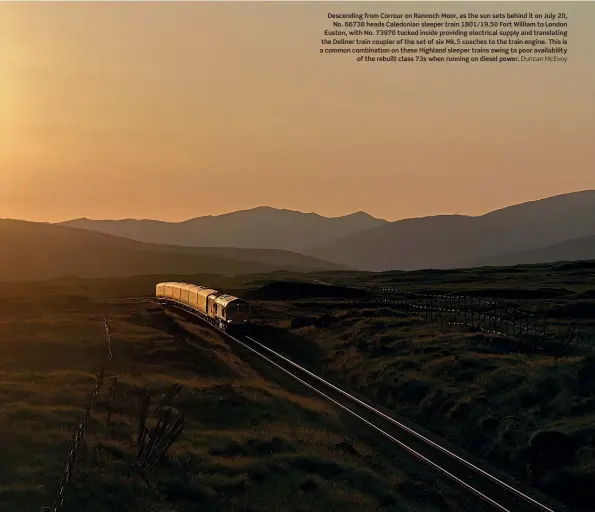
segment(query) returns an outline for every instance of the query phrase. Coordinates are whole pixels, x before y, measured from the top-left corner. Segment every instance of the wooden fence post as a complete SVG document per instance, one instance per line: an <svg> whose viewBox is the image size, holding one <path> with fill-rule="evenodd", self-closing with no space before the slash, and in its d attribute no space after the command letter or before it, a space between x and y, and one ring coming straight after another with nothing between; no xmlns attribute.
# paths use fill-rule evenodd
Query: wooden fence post
<svg viewBox="0 0 595 512"><path fill-rule="evenodd" d="M112 384L110 384L108 388L108 395L107 412L106 423L109 428L111 424L112 403L112 399L113 393Z"/></svg>
<svg viewBox="0 0 595 512"><path fill-rule="evenodd" d="M462 317L463 319L463 317L461 309L461 296L459 295L457 295L457 325L463 325Z"/></svg>
<svg viewBox="0 0 595 512"><path fill-rule="evenodd" d="M143 442L144 436L146 419L149 406L150 402L150 396L144 388L142 392L139 396L139 419L137 433L137 443L141 448Z"/></svg>

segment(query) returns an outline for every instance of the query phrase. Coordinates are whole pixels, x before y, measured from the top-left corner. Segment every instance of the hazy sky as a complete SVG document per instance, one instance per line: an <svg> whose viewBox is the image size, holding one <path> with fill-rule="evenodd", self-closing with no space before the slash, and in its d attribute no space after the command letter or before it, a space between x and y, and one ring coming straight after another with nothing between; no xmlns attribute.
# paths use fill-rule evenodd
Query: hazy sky
<svg viewBox="0 0 595 512"><path fill-rule="evenodd" d="M360 210L389 219L445 213L479 214L506 205L595 186L595 3L373 3L44 3L0 3L0 216L52 222L76 217L107 218L142 217L176 220L264 205L338 216ZM478 10L490 12L517 11L567 12L571 26L568 64L425 64L357 63L351 55L319 55L320 38L329 24L326 12L392 12Z"/></svg>

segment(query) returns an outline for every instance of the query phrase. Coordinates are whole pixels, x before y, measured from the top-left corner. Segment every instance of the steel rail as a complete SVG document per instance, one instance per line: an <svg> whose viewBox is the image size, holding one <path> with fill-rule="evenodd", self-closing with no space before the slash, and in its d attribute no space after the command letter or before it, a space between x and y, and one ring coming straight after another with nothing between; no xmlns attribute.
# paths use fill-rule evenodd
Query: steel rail
<svg viewBox="0 0 595 512"><path fill-rule="evenodd" d="M265 360L310 389L341 408L361 421L374 429L398 445L417 458L430 465L470 491L503 512L514 512L500 504L455 475L451 473L387 432L334 399L272 360L257 350L235 337L225 333L227 336Z"/></svg>
<svg viewBox="0 0 595 512"><path fill-rule="evenodd" d="M250 336L243 336L247 343L210 323L210 326L231 340L247 349L291 377L355 417L403 448L408 452L436 469L494 507L504 512L515 512L494 500L422 454L355 412L296 375L259 351L251 345L256 345L281 360L359 405L434 448L450 458L460 463L477 474L483 476L503 489L509 491L517 497L543 512L556 512L550 508L491 474L414 430L331 383L268 347L256 339ZM205 322L205 318L188 307L176 301L165 300L161 302L182 310Z"/></svg>
<svg viewBox="0 0 595 512"><path fill-rule="evenodd" d="M471 469L488 478L497 484L516 494L519 497L538 507L545 512L554 512L553 510L527 495L516 489L500 479L477 466L407 426L338 387L318 376L312 372L288 359L284 356L276 352L252 337L244 336L249 340L282 359L296 368L343 395L362 406L387 420L393 424L422 440L447 455L462 463Z"/></svg>

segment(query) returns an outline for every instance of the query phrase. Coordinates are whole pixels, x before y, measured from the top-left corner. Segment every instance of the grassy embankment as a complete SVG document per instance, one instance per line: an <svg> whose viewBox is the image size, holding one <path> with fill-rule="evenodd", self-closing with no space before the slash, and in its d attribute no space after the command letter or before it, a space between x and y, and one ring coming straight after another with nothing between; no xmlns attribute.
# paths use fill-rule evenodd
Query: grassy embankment
<svg viewBox="0 0 595 512"><path fill-rule="evenodd" d="M368 438L332 408L294 386L276 382L273 373L253 362L239 358L225 342L206 328L188 324L182 317L164 314L161 309L136 301L112 301L107 309L113 340L113 371L119 378L110 426L106 425L108 374L89 424L86 457L77 464L64 510L115 511L248 510L463 510L466 504L458 500L458 490L438 481L416 464L379 449L378 439ZM4 300L0 313L0 438L2 442L2 466L0 470L0 508L9 512L38 511L40 506L51 504L61 477L72 431L79 421L99 367L107 361L106 338L102 322L106 298L148 294L155 280L149 277L127 280L62 280L33 287L10 285L10 300ZM132 468L135 454L136 403L132 392L145 385L154 398L168 390L175 383L183 389L172 405L186 416L186 428L153 477L154 488L150 490Z"/></svg>
<svg viewBox="0 0 595 512"><path fill-rule="evenodd" d="M518 345L479 334L428 323L387 308L361 310L336 308L336 302L321 300L260 301L254 305L266 325L258 328L263 340L395 412L414 421L529 484L574 507L591 510L595 494L595 353L586 354L588 343L583 344L573 355L562 357L518 352ZM585 338L595 333L595 264L585 263L498 268L361 275L357 282L369 285L384 285L437 293L462 293L508 301L527 308L545 311L552 322L581 321ZM291 328L291 319L318 316L326 310L334 319L327 327L304 326ZM354 284L347 276L328 274L319 277L334 284ZM552 430L562 432L558 438L532 437L535 433ZM541 448L529 449L541 442L546 444Z"/></svg>

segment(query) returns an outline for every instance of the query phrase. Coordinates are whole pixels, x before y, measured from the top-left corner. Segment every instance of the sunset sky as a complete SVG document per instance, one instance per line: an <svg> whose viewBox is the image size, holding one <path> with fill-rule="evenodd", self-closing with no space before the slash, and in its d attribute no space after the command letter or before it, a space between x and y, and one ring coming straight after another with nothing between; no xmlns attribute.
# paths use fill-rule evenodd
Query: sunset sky
<svg viewBox="0 0 595 512"><path fill-rule="evenodd" d="M444 213L478 214L507 205L576 190L595 189L595 3L500 3L344 3L45 3L0 3L0 217L56 222L77 217L183 219L264 205L336 216L360 210L391 220ZM356 63L354 56L318 54L324 29L331 27L326 12L475 11L487 11L567 12L571 26L568 64L410 64Z"/></svg>

